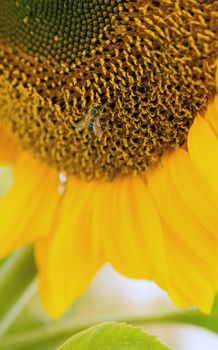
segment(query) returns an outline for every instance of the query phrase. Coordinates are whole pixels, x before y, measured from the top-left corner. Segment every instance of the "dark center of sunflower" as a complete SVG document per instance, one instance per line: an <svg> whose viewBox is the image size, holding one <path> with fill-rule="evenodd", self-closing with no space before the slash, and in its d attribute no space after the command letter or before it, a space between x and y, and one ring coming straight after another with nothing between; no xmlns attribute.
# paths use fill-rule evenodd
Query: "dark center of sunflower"
<svg viewBox="0 0 218 350"><path fill-rule="evenodd" d="M209 97L215 93L215 75L218 46L218 1L202 0L67 0L1 0L0 5L0 119L21 141L24 147L33 150L37 157L44 159L59 170L87 179L98 178L110 179L120 173L125 174L144 171L148 166L159 160L166 148L180 146L185 142L188 131L197 112L206 108Z"/></svg>

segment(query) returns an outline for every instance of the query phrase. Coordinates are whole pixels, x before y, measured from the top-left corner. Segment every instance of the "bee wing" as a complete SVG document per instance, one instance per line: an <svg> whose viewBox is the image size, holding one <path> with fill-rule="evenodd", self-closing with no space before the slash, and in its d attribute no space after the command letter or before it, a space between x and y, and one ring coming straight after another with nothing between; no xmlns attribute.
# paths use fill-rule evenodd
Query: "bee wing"
<svg viewBox="0 0 218 350"><path fill-rule="evenodd" d="M103 133L100 122L101 121L97 118L96 118L93 124L93 128L95 135L99 137L100 139Z"/></svg>

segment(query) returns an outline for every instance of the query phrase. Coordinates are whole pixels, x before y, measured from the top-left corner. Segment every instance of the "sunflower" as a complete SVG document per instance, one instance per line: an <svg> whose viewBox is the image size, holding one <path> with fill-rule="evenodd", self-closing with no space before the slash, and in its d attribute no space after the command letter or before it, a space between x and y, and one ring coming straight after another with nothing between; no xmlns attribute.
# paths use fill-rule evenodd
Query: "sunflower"
<svg viewBox="0 0 218 350"><path fill-rule="evenodd" d="M59 317L88 286L96 273L106 261L122 274L131 278L152 280L165 290L179 307L196 306L204 312L209 313L218 285L218 99L216 78L218 43L218 0L64 0L0 0L0 163L13 166L14 184L0 201L0 256L4 257L19 247L33 243L39 276L39 291L46 310L55 318Z"/></svg>

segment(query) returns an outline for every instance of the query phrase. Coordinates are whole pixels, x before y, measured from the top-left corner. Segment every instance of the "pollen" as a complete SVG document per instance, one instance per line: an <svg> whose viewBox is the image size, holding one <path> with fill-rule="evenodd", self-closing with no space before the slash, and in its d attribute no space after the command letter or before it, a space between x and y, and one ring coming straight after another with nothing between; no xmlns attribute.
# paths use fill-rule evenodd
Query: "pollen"
<svg viewBox="0 0 218 350"><path fill-rule="evenodd" d="M158 161L168 147L180 147L186 140L189 129L197 113L205 109L209 99L216 91L215 79L218 47L218 1L206 0L127 0L53 0L45 2L44 0L1 0L0 7L0 120L20 141L24 148L31 150L37 158L45 161L67 176L72 174L85 179L112 179L118 175L144 172L148 167Z"/></svg>

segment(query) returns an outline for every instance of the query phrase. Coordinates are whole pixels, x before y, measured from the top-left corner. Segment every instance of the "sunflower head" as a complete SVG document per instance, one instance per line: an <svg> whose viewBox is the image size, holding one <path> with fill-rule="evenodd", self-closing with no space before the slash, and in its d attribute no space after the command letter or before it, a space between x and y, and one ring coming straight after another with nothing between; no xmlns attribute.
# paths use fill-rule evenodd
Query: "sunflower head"
<svg viewBox="0 0 218 350"><path fill-rule="evenodd" d="M140 173L159 159L168 146L176 147L182 145L196 113L205 109L209 98L215 93L215 70L218 45L217 20L218 1L183 0L143 1L108 0L90 1L53 0L45 2L41 0L2 0L0 6L0 38L1 42L0 61L0 73L1 119L20 139L24 147L32 149L37 157L45 160L61 171L87 179L98 178L112 179L118 174Z"/></svg>
<svg viewBox="0 0 218 350"><path fill-rule="evenodd" d="M0 242L0 258L16 248L33 242L39 271L41 296L47 310L55 317L59 317L75 298L85 290L96 272L104 262L109 262L121 273L129 277L151 279L165 289L179 306L197 305L202 311L209 312L218 286L217 248L218 244L218 183L217 179L218 159L218 100L216 76L218 44L218 0L0 0L0 146L0 161L10 156L10 161L14 166L15 184L0 202L1 223ZM17 146L17 141L25 150Z"/></svg>

